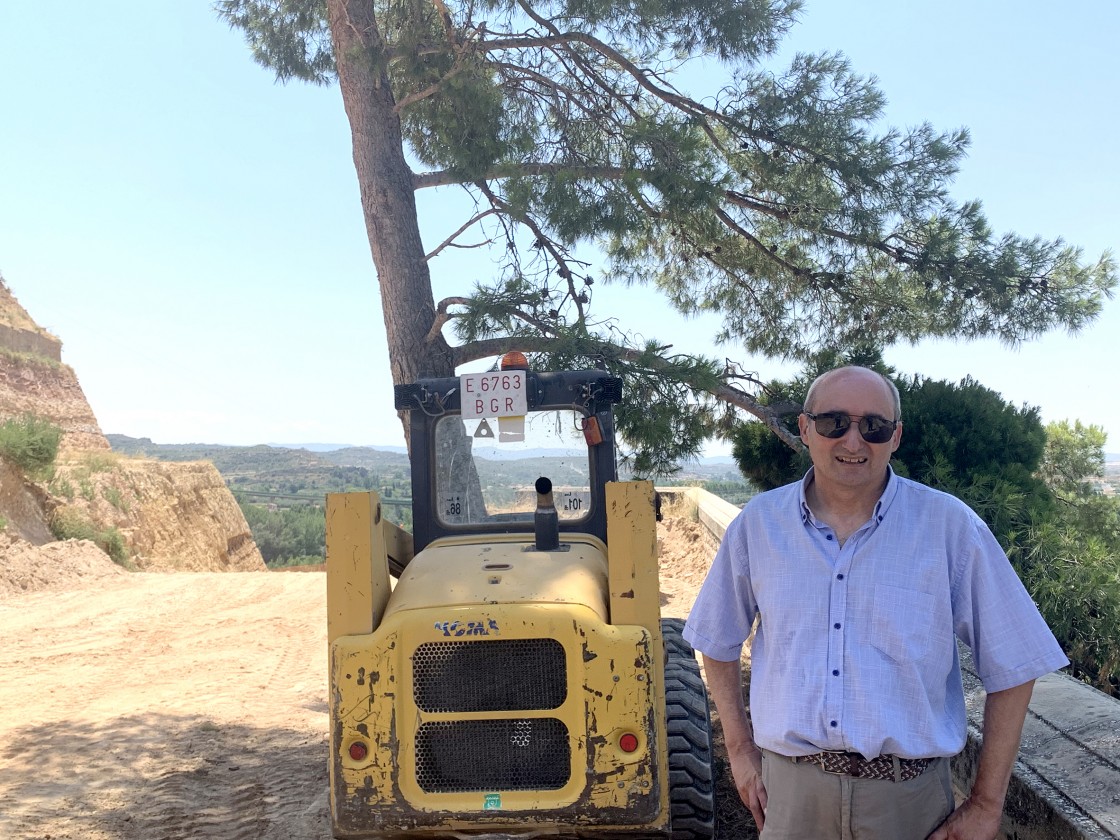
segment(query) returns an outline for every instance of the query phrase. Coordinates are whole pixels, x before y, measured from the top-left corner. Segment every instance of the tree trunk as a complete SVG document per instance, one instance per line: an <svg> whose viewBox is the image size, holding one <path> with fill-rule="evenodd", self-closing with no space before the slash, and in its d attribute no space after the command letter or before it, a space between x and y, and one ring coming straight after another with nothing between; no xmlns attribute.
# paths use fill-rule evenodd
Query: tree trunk
<svg viewBox="0 0 1120 840"><path fill-rule="evenodd" d="M454 371L450 349L441 334L431 341L425 340L435 318L434 295L419 228L412 173L405 158L401 125L389 79L383 44L372 2L365 0L328 0L328 14L343 102L351 126L353 151L365 222L380 289L392 377L395 384L409 383L422 376L452 376ZM407 414L400 413L408 441Z"/></svg>

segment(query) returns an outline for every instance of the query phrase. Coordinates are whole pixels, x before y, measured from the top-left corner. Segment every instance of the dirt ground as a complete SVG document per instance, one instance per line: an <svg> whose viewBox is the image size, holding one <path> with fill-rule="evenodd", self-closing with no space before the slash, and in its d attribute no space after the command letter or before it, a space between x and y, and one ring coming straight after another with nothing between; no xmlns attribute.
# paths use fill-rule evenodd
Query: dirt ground
<svg viewBox="0 0 1120 840"><path fill-rule="evenodd" d="M270 572L225 573L125 574L82 553L79 560L59 561L59 574L20 579L9 568L0 597L0 838L48 840L329 840L327 806L327 732L325 586L323 573L289 574ZM715 546L698 524L681 519L660 524L663 616L686 616Z"/></svg>

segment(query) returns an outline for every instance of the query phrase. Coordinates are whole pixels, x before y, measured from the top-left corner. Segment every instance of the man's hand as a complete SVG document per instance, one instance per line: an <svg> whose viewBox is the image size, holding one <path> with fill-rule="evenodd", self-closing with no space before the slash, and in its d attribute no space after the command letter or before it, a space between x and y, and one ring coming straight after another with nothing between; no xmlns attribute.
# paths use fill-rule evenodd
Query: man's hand
<svg viewBox="0 0 1120 840"><path fill-rule="evenodd" d="M956 810L929 836L928 840L993 840L998 836L1002 818L1002 808L983 804L976 800L969 798Z"/></svg>
<svg viewBox="0 0 1120 840"><path fill-rule="evenodd" d="M977 774L970 796L927 840L993 840L998 834L1002 818L1003 804L1020 742L1022 730L1034 684L1032 680L1019 686L988 694L985 701L983 736Z"/></svg>
<svg viewBox="0 0 1120 840"><path fill-rule="evenodd" d="M730 661L714 660L705 654L703 658L705 676L710 694L718 710L731 769L738 793L751 812L760 832L764 825L767 794L762 781L762 756L753 739L753 732L743 699L741 664L738 660Z"/></svg>
<svg viewBox="0 0 1120 840"><path fill-rule="evenodd" d="M729 760L738 793L751 812L759 831L763 830L767 803L767 794L762 781L762 759L760 751L755 747L748 750L741 750L729 755Z"/></svg>

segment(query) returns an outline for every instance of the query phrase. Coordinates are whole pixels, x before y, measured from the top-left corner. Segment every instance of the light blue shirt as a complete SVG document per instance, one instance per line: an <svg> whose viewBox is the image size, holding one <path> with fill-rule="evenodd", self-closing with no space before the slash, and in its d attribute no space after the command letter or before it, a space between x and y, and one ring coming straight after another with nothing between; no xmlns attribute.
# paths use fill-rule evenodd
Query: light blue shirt
<svg viewBox="0 0 1120 840"><path fill-rule="evenodd" d="M970 508L954 497L892 474L870 520L840 546L832 529L812 516L804 491L812 479L812 469L803 480L754 497L729 526L687 622L684 635L694 648L718 661L737 661L757 614L761 618L751 649L750 711L757 745L789 757L829 750L854 751L870 758L883 754L919 758L956 755L967 740L965 705L955 637L971 646L977 670L988 693L1014 687L1069 664L990 530Z"/></svg>

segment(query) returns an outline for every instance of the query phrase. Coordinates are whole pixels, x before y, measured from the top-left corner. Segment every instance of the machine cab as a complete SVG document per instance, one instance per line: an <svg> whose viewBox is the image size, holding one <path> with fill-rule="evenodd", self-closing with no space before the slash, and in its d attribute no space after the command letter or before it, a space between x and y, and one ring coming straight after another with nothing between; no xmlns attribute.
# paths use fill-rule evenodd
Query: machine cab
<svg viewBox="0 0 1120 840"><path fill-rule="evenodd" d="M612 407L621 400L621 380L601 371L530 372L522 353L506 354L501 370L422 380L395 388L395 408L410 411L414 545L417 552L441 536L533 532L542 486L550 490L560 533L576 531L606 540L605 484L617 478Z"/></svg>

